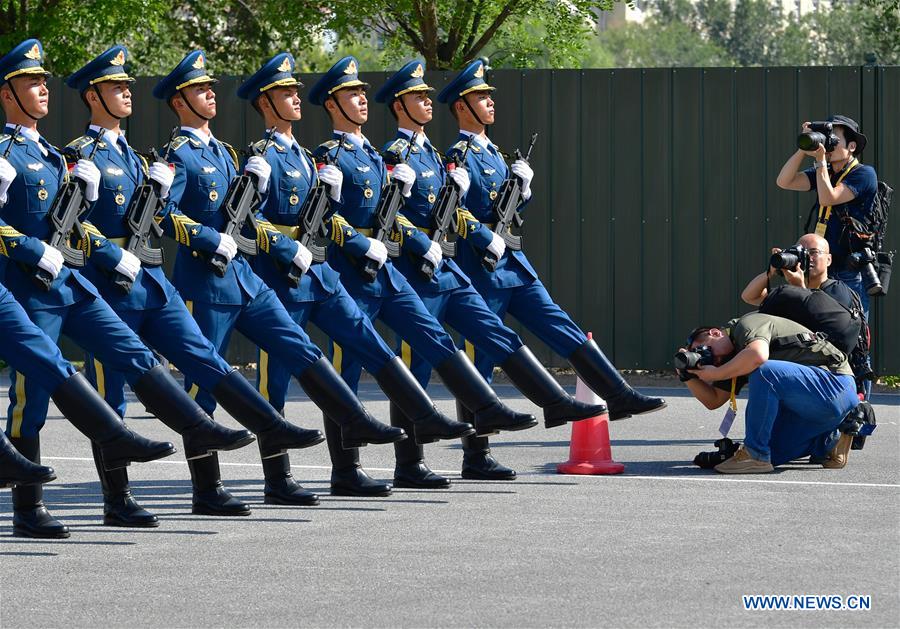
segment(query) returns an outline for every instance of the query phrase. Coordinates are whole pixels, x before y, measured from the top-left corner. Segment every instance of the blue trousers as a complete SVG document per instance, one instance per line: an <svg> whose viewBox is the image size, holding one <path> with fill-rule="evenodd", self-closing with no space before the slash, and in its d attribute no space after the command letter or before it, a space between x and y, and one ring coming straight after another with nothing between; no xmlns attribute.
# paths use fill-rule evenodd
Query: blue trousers
<svg viewBox="0 0 900 629"><path fill-rule="evenodd" d="M144 342L170 361L199 387L207 391L212 390L220 380L232 371L231 367L218 353L215 346L205 337L180 296L176 292L163 307L143 310L121 310L116 313ZM123 418L126 411L125 388L125 375L121 372L105 367L101 360L87 352L84 372L110 406L116 410Z"/></svg>
<svg viewBox="0 0 900 629"><path fill-rule="evenodd" d="M563 358L567 358L587 341L586 335L552 299L540 279L525 285L509 288L474 285L490 309L503 321L508 313ZM475 355L475 364L481 374L490 383L495 361L487 352L479 352L478 342L473 342L476 348Z"/></svg>
<svg viewBox="0 0 900 629"><path fill-rule="evenodd" d="M121 372L131 385L142 375L157 365L158 361L137 336L112 310L106 302L99 298L87 297L69 306L51 309L34 310L28 314L35 325L44 332L51 342L56 343L60 335L64 334L85 350L113 369ZM50 396L47 383L39 379L27 376L17 371L13 373L10 391L10 404L8 412L8 435L15 437L35 437L45 423Z"/></svg>
<svg viewBox="0 0 900 629"><path fill-rule="evenodd" d="M429 312L417 294L404 278L398 290L394 291L388 282L384 282L384 291L380 296L374 296L361 294L352 296L357 305L364 315L371 320L380 319L400 337L419 353L429 365L439 365L458 351L453 340L436 319ZM357 390L362 366L357 357L349 353L345 354L341 345L332 340L330 344L335 367L353 390Z"/></svg>
<svg viewBox="0 0 900 629"><path fill-rule="evenodd" d="M380 336L369 318L361 312L356 303L343 286L339 284L338 290L320 301L292 302L283 302L290 318L304 329L311 322L321 329L343 351L337 361L339 370L344 356L350 356L371 374L376 374L389 362L394 359L395 354ZM291 372L282 360L259 349L257 387L263 396L277 409L283 409L287 392L290 384Z"/></svg>
<svg viewBox="0 0 900 629"><path fill-rule="evenodd" d="M240 305L227 305L198 302L186 302L202 333L217 350L219 355L224 356L232 331L236 329L269 355L278 359L292 375L298 376L323 355L300 326L292 320L272 289L267 289ZM205 389L204 385L185 373L185 386L198 403L207 413L212 414L217 406L214 399Z"/></svg>
<svg viewBox="0 0 900 629"><path fill-rule="evenodd" d="M835 375L825 369L776 360L769 360L749 375L749 397L745 418L745 447L754 458L769 461L776 466L806 455L825 456L839 437L837 427L843 419L859 402L853 377L848 375Z"/></svg>
<svg viewBox="0 0 900 629"><path fill-rule="evenodd" d="M426 308L439 322L448 324L465 338L465 348L470 359L476 362L481 355L492 365L502 363L522 346L523 342L515 332L504 325L501 319L488 306L483 298L470 284L435 294L419 294ZM431 376L432 366L421 354L413 350L407 342L401 341L400 354L422 386L426 388Z"/></svg>

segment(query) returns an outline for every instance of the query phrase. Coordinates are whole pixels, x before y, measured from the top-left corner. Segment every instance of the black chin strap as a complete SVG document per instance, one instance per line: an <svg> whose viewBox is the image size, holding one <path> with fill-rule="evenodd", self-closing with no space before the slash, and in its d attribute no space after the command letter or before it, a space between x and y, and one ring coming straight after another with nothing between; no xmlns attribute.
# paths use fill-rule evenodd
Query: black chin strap
<svg viewBox="0 0 900 629"><path fill-rule="evenodd" d="M478 115L471 106L465 96L462 96L461 99L464 103L472 115L478 122L480 124L484 127L489 126L483 121L482 121Z"/></svg>
<svg viewBox="0 0 900 629"><path fill-rule="evenodd" d="M205 121L209 121L212 119L202 115L198 112L196 110L191 104L186 94L182 90L178 90L179 95L180 95L187 106L193 114Z"/></svg>
<svg viewBox="0 0 900 629"><path fill-rule="evenodd" d="M283 121L288 122L294 122L282 116L279 111L273 100L272 100L270 95L268 91L263 93L270 105L273 111L278 118Z"/></svg>
<svg viewBox="0 0 900 629"><path fill-rule="evenodd" d="M12 82L10 80L8 83L10 91L13 95L16 102L21 111L27 116L33 120L37 121L39 118L33 115L25 108L21 102L15 89Z"/></svg>
<svg viewBox="0 0 900 629"><path fill-rule="evenodd" d="M418 125L424 128L427 122L420 121L413 117L409 111L402 96L396 98L400 103L406 115L414 122Z"/></svg>
<svg viewBox="0 0 900 629"><path fill-rule="evenodd" d="M96 84L91 87L92 88L100 101L103 107L107 114L117 120L121 120L122 117L116 115L111 112L106 103Z"/></svg>
<svg viewBox="0 0 900 629"><path fill-rule="evenodd" d="M341 106L338 100L334 94L330 95L330 96L344 118L353 124L359 126L363 126L364 122L360 122L353 119L349 117Z"/></svg>

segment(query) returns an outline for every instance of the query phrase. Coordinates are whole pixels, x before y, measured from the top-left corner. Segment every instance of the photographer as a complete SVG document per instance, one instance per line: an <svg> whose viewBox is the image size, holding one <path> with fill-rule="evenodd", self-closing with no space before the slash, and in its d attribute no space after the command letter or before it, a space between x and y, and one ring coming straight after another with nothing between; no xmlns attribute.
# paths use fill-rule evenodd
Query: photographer
<svg viewBox="0 0 900 629"><path fill-rule="evenodd" d="M805 191L815 189L817 193L815 233L825 238L830 246L834 263L828 275L844 282L859 295L867 318L869 314L869 296L864 287L861 270L848 268L848 259L851 254L865 248L865 242L860 240L852 227L843 218L866 222L872 211L878 186L875 170L870 166L860 163L857 157L865 148L867 139L855 121L843 115L832 115L823 123L803 123L803 135L797 140L800 146L816 141L817 145L809 150L798 149L785 163L776 180L778 186L786 190ZM814 157L813 167L800 171L805 156Z"/></svg>
<svg viewBox="0 0 900 629"><path fill-rule="evenodd" d="M746 383L750 388L745 417L745 442L731 458L715 467L717 472L730 474L771 472L776 466L807 455L827 457L826 468L831 460L846 459L852 440L849 435L840 435L837 427L858 402L854 380L846 356L831 344L791 320L755 312L729 322L725 327L705 327L694 329L675 361L690 368L677 370L693 395L711 411L732 400L732 409L736 408L735 397ZM699 359L699 364L694 365L690 358Z"/></svg>

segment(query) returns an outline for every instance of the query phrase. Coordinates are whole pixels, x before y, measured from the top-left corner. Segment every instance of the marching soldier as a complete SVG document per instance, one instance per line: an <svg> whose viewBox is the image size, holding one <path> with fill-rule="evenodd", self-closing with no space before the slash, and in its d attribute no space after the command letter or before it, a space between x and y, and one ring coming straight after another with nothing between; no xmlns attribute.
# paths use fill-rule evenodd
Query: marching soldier
<svg viewBox="0 0 900 629"><path fill-rule="evenodd" d="M429 312L442 323L449 324L503 369L522 393L543 409L546 427L559 426L570 420L596 416L606 408L576 404L550 374L545 370L522 340L490 309L465 275L452 259L443 259L433 268L423 257L408 253L397 258L395 264L421 298ZM417 229L405 241L421 240L421 249L432 246L430 234L434 225L433 212L437 197L449 178L457 188L460 197L464 197L469 185L469 175L463 166L446 172L441 158L426 136L425 125L432 120L431 88L425 83L423 62L417 60L408 63L390 78L375 95L375 101L387 104L398 125L397 137L385 146L384 159L388 164L399 164L407 155L406 162L415 172L416 178L409 197L405 199L403 214ZM514 479L515 472L497 462L490 454L486 437L471 436L463 439L464 458L462 477L479 479ZM505 246L503 239L486 229L466 211L458 209L453 205L459 237L483 243L501 257ZM409 357L411 369L423 386L427 386L432 367L403 341L401 355ZM412 456L423 457L423 452L413 453L406 444L397 444L397 450L406 449ZM429 278L422 270L424 264L432 271ZM460 417L468 415L459 404ZM392 405L392 414L398 411Z"/></svg>
<svg viewBox="0 0 900 629"><path fill-rule="evenodd" d="M375 378L394 406L401 409L413 422L394 423L416 438L395 443L395 447L419 448L416 442L430 442L438 438L456 438L475 432L470 424L455 422L439 413L426 393L402 362L386 344L341 284L338 273L325 261L312 262L312 253L297 240L301 210L312 189L318 185L328 185L331 198L340 199L343 176L338 166L326 165L318 172L309 152L299 146L293 135L292 122L301 118L299 90L302 85L294 74L294 58L288 53L278 53L238 88L239 97L249 100L264 119L266 126L277 130L268 149L264 139L256 145L270 165L272 173L262 211L263 218L271 222L284 236L272 239L266 254L257 255L252 264L262 279L275 290L292 319L303 327L312 321L349 354L354 355ZM385 486L367 476L358 463L358 451L341 449L335 422L325 421L326 429L334 434L331 442L334 465L331 481L331 492L338 495L384 495ZM276 357L260 352L258 386L276 408L283 408L291 374ZM417 464L398 459L395 480L399 486L419 486L426 481L431 472ZM292 265L301 277L296 287L286 276ZM303 253L303 266L296 266L293 261L298 251Z"/></svg>
<svg viewBox="0 0 900 629"><path fill-rule="evenodd" d="M471 420L479 435L493 434L501 430L522 430L535 426L536 420L529 414L514 413L502 405L489 385L474 369L464 352L458 350L439 322L430 314L409 283L388 259L385 245L375 237L376 213L383 186L388 182L387 169L379 153L361 133L368 116L366 93L368 85L359 80L357 59L346 57L336 63L313 87L309 97L310 101L325 108L334 126L334 138L317 147L316 154L320 159L335 159L344 174L342 198L334 203L332 238L338 246L329 248L329 262L340 273L341 281L369 319L380 318L435 368L450 391L472 415ZM436 266L440 260L440 247L426 238L417 238L415 226L399 214L391 237L414 255L427 258ZM356 388L361 367L359 360L345 354L339 344L334 344L335 360L341 363L343 377ZM399 164L393 168L393 177L403 185L403 194L408 197L415 178L415 171L407 165ZM417 462L420 458L418 452L400 452L399 460ZM394 412L391 420L398 423L409 422L402 413ZM374 280L360 271L375 264ZM570 397L564 404L578 411Z"/></svg>
<svg viewBox="0 0 900 629"><path fill-rule="evenodd" d="M22 42L0 60L0 102L7 117L7 133L0 137L0 152L7 157L0 161L0 197L2 218L19 233L35 237L23 245L31 249L31 261L11 265L0 259L5 268L4 283L34 323L54 341L63 333L111 367L124 373L135 394L153 414L183 435L187 458L205 455L209 451L238 448L252 441L254 437L245 431L233 431L215 424L192 400L140 340L113 312L90 282L76 270L63 266L59 251L39 241L54 235L48 215L57 194L69 178L65 158L37 132L37 121L48 113L47 73L42 67L43 50L37 39ZM50 396L45 383L17 372L12 375L8 429L20 452L35 461L39 451L38 433L45 421ZM120 256L109 255L110 246L94 227L85 224L86 235L77 245L88 256L106 257L107 268L122 270ZM91 204L97 199L100 176L95 166L88 159L80 159L70 174L82 182L85 199ZM13 490L14 509L20 513L33 512L40 502L40 486ZM24 535L41 536L55 534L60 524L51 518L41 518L21 527ZM67 233L60 246L68 246ZM117 468L106 461L106 469ZM85 379L76 382L91 386Z"/></svg>
<svg viewBox="0 0 900 629"><path fill-rule="evenodd" d="M132 113L130 83L134 81L124 70L128 51L122 46L112 46L69 77L66 85L77 90L90 110L91 120L87 133L68 145L69 150L85 153L98 143L93 159L103 178L98 197L90 212L91 223L109 239L111 249L119 249L122 260L129 260L123 275L107 272L94 255L83 273L128 326L219 402L237 421L256 434L265 473L265 502L292 503L295 488L289 476L272 470L272 462L289 449L309 447L325 440L320 431L294 427L266 402L246 379L226 362L204 336L160 266L145 265L125 246L133 234L125 218L139 185L157 185L164 198L174 179L168 164L159 161L149 164L129 146L121 129L121 120ZM157 518L140 507L131 496L125 470L104 473L95 448L95 461L101 474L106 524L122 526L152 526ZM121 416L125 415L124 374L104 367L101 361L87 355L87 374ZM194 485L193 506L194 514L227 515L247 512L245 504L234 505L225 495L217 478L213 488ZM193 470L199 458L187 462ZM176 217L172 213L166 219L171 223Z"/></svg>
<svg viewBox="0 0 900 629"><path fill-rule="evenodd" d="M368 443L390 443L407 438L403 430L381 424L370 415L299 325L293 321L276 296L251 269L245 257L239 254L233 237L221 231L227 223L226 209L223 205L230 182L237 176L237 158L233 149L212 136L208 122L216 115L215 94L212 87L216 80L206 73L204 52L198 50L190 53L153 89L154 96L167 102L180 119L181 133L172 143L170 157L177 167L166 211L170 215L180 210L186 215L179 223L179 247L174 270L174 284L185 299L202 332L223 355L232 331L236 328L269 355L278 359L299 382L311 399L340 427L341 447L349 448ZM272 247L284 247L282 234L272 225L260 220L257 232L249 235L258 245L262 255ZM271 167L261 156L249 158L244 170L256 178L260 192L267 192ZM199 403L211 413L216 402L202 389L196 393ZM211 457L197 473L207 477L218 471L215 457ZM210 261L214 254L226 263L222 277L212 269ZM290 260L301 266L305 264L303 251L292 245L294 252ZM282 475L290 474L287 456L278 459ZM185 386L193 386L189 377Z"/></svg>
<svg viewBox="0 0 900 629"><path fill-rule="evenodd" d="M662 409L666 404L663 399L645 396L632 389L598 347L551 298L523 251L511 251L508 247L500 256L490 250L492 238L468 238L458 249L456 261L492 310L502 319L509 313L571 364L580 378L607 402L611 421ZM474 60L438 94L438 102L448 103L461 131L458 140L447 152L448 160L462 156L470 136L472 141L464 163L470 177L470 186L464 198L464 206L482 225L481 229L492 233L495 221L494 202L505 179L510 176L517 177L520 183L524 207L530 198L533 171L524 159L518 159L508 166L503 156L486 134L487 125L493 124L495 115L491 93L494 89L484 79L484 64ZM475 351L475 361L479 371L489 378L495 361L487 352ZM482 262L488 252L498 261L491 272Z"/></svg>

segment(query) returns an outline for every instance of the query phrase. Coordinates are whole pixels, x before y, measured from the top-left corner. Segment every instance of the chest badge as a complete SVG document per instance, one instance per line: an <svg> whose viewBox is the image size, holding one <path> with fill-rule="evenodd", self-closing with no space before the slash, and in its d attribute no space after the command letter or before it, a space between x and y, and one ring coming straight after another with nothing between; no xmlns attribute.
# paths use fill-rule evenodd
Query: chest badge
<svg viewBox="0 0 900 629"><path fill-rule="evenodd" d="M116 204L120 206L122 206L125 202L125 196L121 193L117 193L119 194L116 194L114 199Z"/></svg>
<svg viewBox="0 0 900 629"><path fill-rule="evenodd" d="M492 200L494 200L497 198L498 194L499 193L495 190L491 190L489 194L489 198Z"/></svg>
<svg viewBox="0 0 900 629"><path fill-rule="evenodd" d="M30 163L26 165L28 169L34 171L38 171L44 168L44 165L41 163Z"/></svg>
<svg viewBox="0 0 900 629"><path fill-rule="evenodd" d="M434 203L436 199L436 195L433 193L429 193L427 198L429 203L433 204Z"/></svg>
<svg viewBox="0 0 900 629"><path fill-rule="evenodd" d="M289 198L289 201L290 205L297 205L299 201L299 198L297 194L291 194Z"/></svg>
<svg viewBox="0 0 900 629"><path fill-rule="evenodd" d="M202 172L205 174L211 174L217 171L215 167L202 167Z"/></svg>
<svg viewBox="0 0 900 629"><path fill-rule="evenodd" d="M496 169L488 168L483 169L483 171L484 175L491 175L495 173L496 171Z"/></svg>
<svg viewBox="0 0 900 629"><path fill-rule="evenodd" d="M363 192L363 196L367 199L371 199L374 195L373 189L366 187Z"/></svg>
<svg viewBox="0 0 900 629"><path fill-rule="evenodd" d="M124 172L122 169L115 167L109 167L105 170L109 175L116 176L120 176L124 174Z"/></svg>
<svg viewBox="0 0 900 629"><path fill-rule="evenodd" d="M37 191L37 196L40 201L45 201L47 200L49 195L46 189L42 188Z"/></svg>
<svg viewBox="0 0 900 629"><path fill-rule="evenodd" d="M209 200L215 202L218 198L218 192L215 190L211 190L209 193Z"/></svg>

